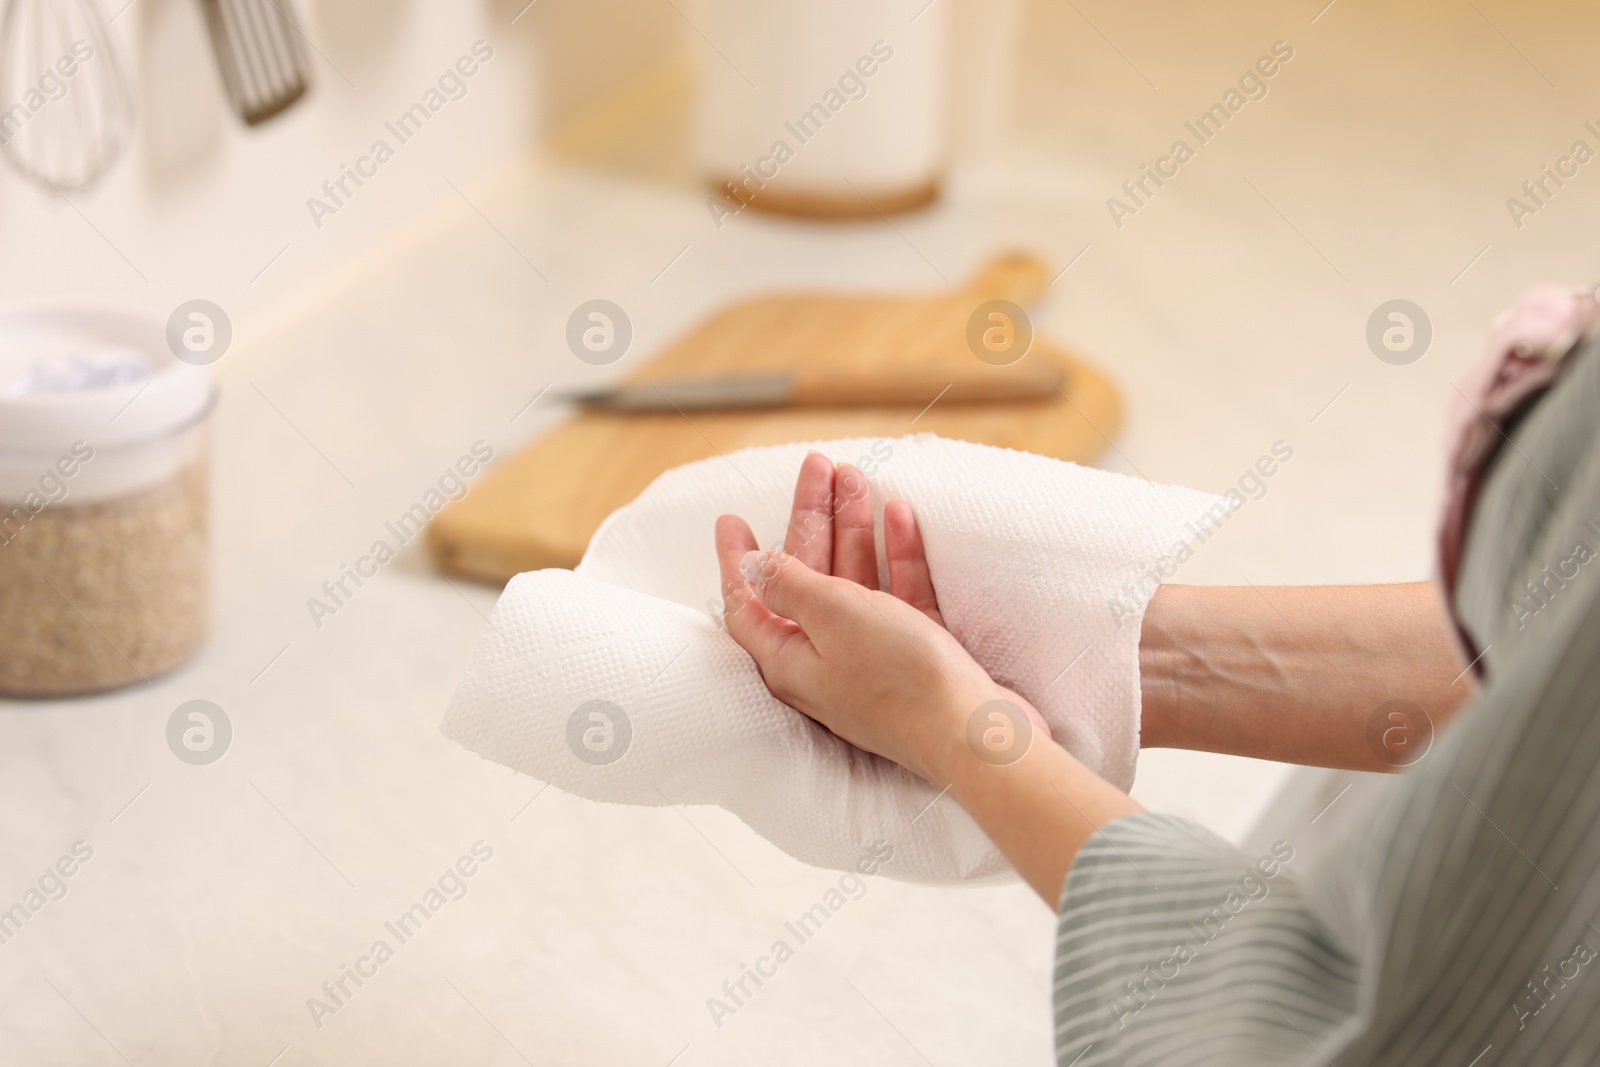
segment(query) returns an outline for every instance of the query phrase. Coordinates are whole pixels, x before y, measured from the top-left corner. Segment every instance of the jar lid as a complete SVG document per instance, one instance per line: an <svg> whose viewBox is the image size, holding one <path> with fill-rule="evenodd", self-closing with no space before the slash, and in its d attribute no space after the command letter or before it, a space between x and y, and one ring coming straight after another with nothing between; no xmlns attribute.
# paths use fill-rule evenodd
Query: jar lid
<svg viewBox="0 0 1600 1067"><path fill-rule="evenodd" d="M215 391L208 368L184 363L169 352L162 324L141 317L104 311L29 311L0 315L0 452L52 455L62 453L81 440L97 448L136 444L168 435L197 420L211 405Z"/></svg>

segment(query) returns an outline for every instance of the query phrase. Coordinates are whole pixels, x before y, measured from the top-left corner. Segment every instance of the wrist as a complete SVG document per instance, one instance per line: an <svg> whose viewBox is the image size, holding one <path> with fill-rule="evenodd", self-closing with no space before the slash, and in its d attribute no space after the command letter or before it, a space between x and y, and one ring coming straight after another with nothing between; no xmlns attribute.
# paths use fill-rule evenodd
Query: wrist
<svg viewBox="0 0 1600 1067"><path fill-rule="evenodd" d="M935 783L948 792L948 798L968 812L1020 874L1052 909L1058 904L1064 879L1083 843L1109 821L1143 810L1134 800L1093 773L1066 749L1054 742L1042 727L1019 739L1023 744L1004 759L963 737L950 746ZM1003 692L1000 698L1016 704L1014 696Z"/></svg>
<svg viewBox="0 0 1600 1067"><path fill-rule="evenodd" d="M1185 661L1194 655L1193 636L1185 627L1192 620L1187 586L1161 586L1148 604L1142 620L1138 659L1141 702L1139 735L1142 748L1180 747L1177 735L1182 676Z"/></svg>
<svg viewBox="0 0 1600 1067"><path fill-rule="evenodd" d="M915 772L939 787L948 787L986 767L1003 766L1034 745L1051 741L1038 713L1012 692L985 678L982 684L954 687L940 697L936 727L918 736Z"/></svg>

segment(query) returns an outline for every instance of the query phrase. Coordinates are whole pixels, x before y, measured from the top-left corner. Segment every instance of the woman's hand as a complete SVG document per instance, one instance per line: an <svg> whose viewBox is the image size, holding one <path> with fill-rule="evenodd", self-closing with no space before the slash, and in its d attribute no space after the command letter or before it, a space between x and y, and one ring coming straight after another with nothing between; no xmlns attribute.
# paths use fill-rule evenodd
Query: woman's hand
<svg viewBox="0 0 1600 1067"><path fill-rule="evenodd" d="M892 760L941 786L938 762L953 746L965 743L968 720L980 705L996 699L1008 700L1033 718L1036 733L1048 738L1042 719L1022 697L996 684L944 627L916 519L905 500L891 500L885 507L885 542L890 592L879 591L873 512L864 475L852 466L835 466L815 452L802 463L783 553L761 553L746 522L728 514L718 519L716 536L729 634L753 656L771 692L852 744Z"/></svg>
<svg viewBox="0 0 1600 1067"><path fill-rule="evenodd" d="M1067 869L1084 841L1103 824L1141 808L1053 742L1038 712L1018 695L996 684L944 627L915 518L906 502L894 499L885 506L885 540L890 592L879 592L871 506L864 476L851 466L834 467L825 457L813 453L803 462L783 553L761 553L746 522L732 515L719 517L716 535L729 633L753 657L772 693L856 746L892 760L948 791L949 797L967 810L1046 903L1054 907ZM983 749L988 709L969 743L969 728L983 704L1004 700L1030 718L1034 729L1001 758Z"/></svg>

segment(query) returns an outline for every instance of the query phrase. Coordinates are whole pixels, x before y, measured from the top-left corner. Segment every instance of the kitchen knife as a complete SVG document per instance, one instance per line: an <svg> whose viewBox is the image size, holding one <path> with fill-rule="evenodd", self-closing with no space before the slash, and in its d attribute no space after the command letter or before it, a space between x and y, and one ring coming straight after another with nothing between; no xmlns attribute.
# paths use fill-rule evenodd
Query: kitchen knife
<svg viewBox="0 0 1600 1067"><path fill-rule="evenodd" d="M1064 384L1064 371L1057 366L976 375L927 372L878 372L843 375L812 375L796 372L712 376L629 383L607 388L570 392L558 398L596 410L645 412L681 410L711 410L877 406L921 407L937 400L941 403L999 403L1045 399L1059 394Z"/></svg>

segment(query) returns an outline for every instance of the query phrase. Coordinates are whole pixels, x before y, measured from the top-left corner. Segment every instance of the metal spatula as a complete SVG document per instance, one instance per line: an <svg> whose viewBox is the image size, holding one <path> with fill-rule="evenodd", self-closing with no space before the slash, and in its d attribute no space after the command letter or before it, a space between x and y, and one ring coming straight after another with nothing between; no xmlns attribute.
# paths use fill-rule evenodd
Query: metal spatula
<svg viewBox="0 0 1600 1067"><path fill-rule="evenodd" d="M309 84L307 65L298 30L290 23L289 0L201 0L226 89L233 105L247 125L257 125L279 114L303 96Z"/></svg>

